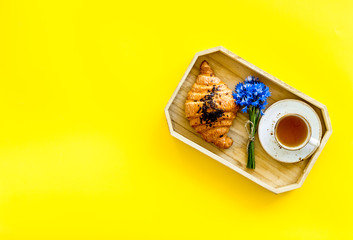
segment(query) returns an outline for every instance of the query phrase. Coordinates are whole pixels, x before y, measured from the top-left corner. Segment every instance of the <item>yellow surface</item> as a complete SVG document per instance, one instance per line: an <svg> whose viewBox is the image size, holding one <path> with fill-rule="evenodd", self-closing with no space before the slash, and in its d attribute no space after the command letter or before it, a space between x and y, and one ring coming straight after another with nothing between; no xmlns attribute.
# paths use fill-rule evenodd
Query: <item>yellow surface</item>
<svg viewBox="0 0 353 240"><path fill-rule="evenodd" d="M9 1L0 1L0 83L0 239L285 239L352 239L353 199L352 187L353 181L352 101L353 91L353 1L222 1L123 1ZM302 188L279 195L273 194L217 162L170 136L164 114L164 108L195 53L219 45L225 47L261 68L327 105L332 120L333 134Z"/></svg>

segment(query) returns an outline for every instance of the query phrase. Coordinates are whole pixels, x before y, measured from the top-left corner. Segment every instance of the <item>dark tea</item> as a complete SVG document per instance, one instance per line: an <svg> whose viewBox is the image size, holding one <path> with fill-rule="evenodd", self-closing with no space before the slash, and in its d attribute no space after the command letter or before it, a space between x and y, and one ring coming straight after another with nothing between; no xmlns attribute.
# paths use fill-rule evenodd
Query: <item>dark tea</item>
<svg viewBox="0 0 353 240"><path fill-rule="evenodd" d="M276 137L279 142L283 145L288 147L293 148L297 147L303 144L307 139L309 130L307 125L305 121L300 117L295 115L288 115L290 116L285 116L281 118L277 124L276 129Z"/></svg>

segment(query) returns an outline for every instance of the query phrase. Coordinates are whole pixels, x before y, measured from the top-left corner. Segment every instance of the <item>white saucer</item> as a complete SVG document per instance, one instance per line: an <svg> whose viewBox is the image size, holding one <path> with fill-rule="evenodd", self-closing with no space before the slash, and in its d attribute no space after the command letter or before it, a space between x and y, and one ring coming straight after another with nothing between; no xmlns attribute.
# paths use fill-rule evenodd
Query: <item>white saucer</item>
<svg viewBox="0 0 353 240"><path fill-rule="evenodd" d="M309 123L311 127L312 133L312 137L320 141L322 134L322 129L320 120L316 112L309 105L304 102L298 100L292 99L287 99L276 102L270 106L260 120L258 130L258 134L259 140L262 146L267 153L272 157L277 160L281 162L289 163L293 163L298 162L307 158L312 154L313 154L317 147L310 144L308 144L301 149L294 151L285 149L279 146L275 138L274 132L274 128L276 123L278 119L287 114L297 114L301 115L306 118Z"/></svg>

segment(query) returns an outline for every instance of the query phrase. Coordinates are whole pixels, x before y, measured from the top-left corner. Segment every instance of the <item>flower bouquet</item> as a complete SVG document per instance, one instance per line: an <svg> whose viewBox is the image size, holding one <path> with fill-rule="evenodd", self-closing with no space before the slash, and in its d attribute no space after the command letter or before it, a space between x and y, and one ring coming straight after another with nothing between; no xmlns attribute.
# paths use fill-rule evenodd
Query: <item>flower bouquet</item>
<svg viewBox="0 0 353 240"><path fill-rule="evenodd" d="M244 82L238 83L235 87L235 92L233 92L233 97L235 100L236 104L243 108L242 111L244 112L248 112L249 116L249 120L246 122L245 127L249 133L249 140L247 148L248 154L247 168L255 169L255 149L254 142L260 116L264 114L263 110L267 104L267 99L271 94L268 87L263 83L259 81L257 77L252 76L248 76Z"/></svg>

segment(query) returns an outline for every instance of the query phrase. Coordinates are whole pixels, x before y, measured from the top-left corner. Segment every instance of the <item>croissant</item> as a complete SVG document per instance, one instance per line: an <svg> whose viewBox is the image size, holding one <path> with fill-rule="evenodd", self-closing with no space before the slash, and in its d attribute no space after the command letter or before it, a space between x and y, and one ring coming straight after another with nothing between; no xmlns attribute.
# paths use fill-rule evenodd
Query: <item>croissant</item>
<svg viewBox="0 0 353 240"><path fill-rule="evenodd" d="M215 76L213 71L207 61L202 61L200 68L200 73L188 94L185 104L185 113L187 118L190 122L190 124L202 137L205 141L213 143L220 148L226 149L232 145L233 141L227 134L239 108L235 103L232 96L232 92L225 83Z"/></svg>

